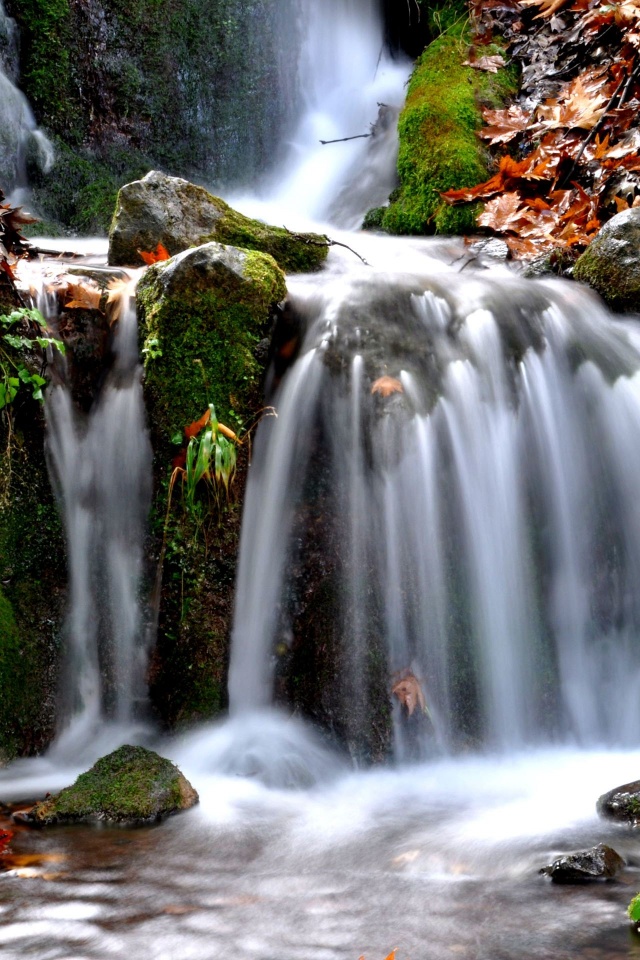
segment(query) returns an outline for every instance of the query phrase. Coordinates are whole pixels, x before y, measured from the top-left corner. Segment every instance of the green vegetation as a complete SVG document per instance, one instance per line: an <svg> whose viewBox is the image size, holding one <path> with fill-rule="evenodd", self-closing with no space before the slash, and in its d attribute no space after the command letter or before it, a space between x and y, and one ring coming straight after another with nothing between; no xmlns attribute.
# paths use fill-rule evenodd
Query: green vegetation
<svg viewBox="0 0 640 960"><path fill-rule="evenodd" d="M65 347L62 341L44 335L46 330L46 322L38 310L22 308L14 311L8 315L0 315L0 411L13 403L21 387L31 388L33 399L43 401L42 387L47 383L41 375L28 366L25 360L25 351L30 353L38 346L42 351L52 347L64 355Z"/></svg>
<svg viewBox="0 0 640 960"><path fill-rule="evenodd" d="M629 917L636 925L640 924L640 893L633 898L629 904L627 912Z"/></svg>
<svg viewBox="0 0 640 960"><path fill-rule="evenodd" d="M450 206L440 197L443 191L481 183L488 178L488 157L477 136L482 120L480 104L497 109L518 86L514 69L501 69L495 75L463 66L468 53L468 37L466 23L456 20L449 30L428 46L417 62L409 84L406 103L399 120L400 142L398 164L400 186L393 194L388 208L368 214L368 226L381 228L393 234L459 234L474 230L479 205ZM485 48L488 55L504 52L498 44Z"/></svg>
<svg viewBox="0 0 640 960"><path fill-rule="evenodd" d="M178 769L169 761L153 752L141 747L125 745L97 762L89 771L79 776L75 783L56 796L37 804L30 813L35 823L42 825L57 823L92 820L119 822L137 822L152 821L192 806L198 801L197 794Z"/></svg>
<svg viewBox="0 0 640 960"><path fill-rule="evenodd" d="M211 243L150 267L138 286L140 335L145 348L145 393L155 455L156 495L151 516L162 580L157 583L158 639L150 669L150 695L161 719L169 726L178 726L213 716L224 704L224 683L240 526L240 510L232 494L228 499L200 479L207 462L218 455L231 485L231 450L224 466L218 426L217 437L206 438L207 428L183 455L184 471L191 469L191 485L175 483L170 508L172 461L187 444L184 429L202 418L213 406L220 421L239 433L239 426L260 407L259 380L262 368L255 351L259 342L268 332L273 305L286 295L284 276L271 256ZM245 445L237 450L237 486L245 483L248 455Z"/></svg>

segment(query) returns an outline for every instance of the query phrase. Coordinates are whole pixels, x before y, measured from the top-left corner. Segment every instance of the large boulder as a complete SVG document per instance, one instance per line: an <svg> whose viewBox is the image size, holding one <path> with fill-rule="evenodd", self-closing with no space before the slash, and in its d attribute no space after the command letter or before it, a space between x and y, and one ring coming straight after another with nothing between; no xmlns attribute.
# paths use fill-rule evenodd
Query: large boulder
<svg viewBox="0 0 640 960"><path fill-rule="evenodd" d="M210 194L203 188L182 179L168 176L152 170L142 179L123 186L119 192L109 238L109 264L114 265L142 266L140 251L154 251L160 242L171 255L214 241L271 254L282 269L288 272L309 272L319 269L328 254L327 238L314 234L294 234L283 228L270 226L242 215L221 199Z"/></svg>
<svg viewBox="0 0 640 960"><path fill-rule="evenodd" d="M97 821L124 823L152 822L194 806L198 801L198 794L175 765L154 752L138 746L125 745L100 760L87 772L79 776L74 784L35 806L28 815L28 822L41 826L76 822Z"/></svg>
<svg viewBox="0 0 640 960"><path fill-rule="evenodd" d="M615 788L600 797L597 803L597 812L603 818L629 824L634 826L640 823L640 779Z"/></svg>
<svg viewBox="0 0 640 960"><path fill-rule="evenodd" d="M200 418L211 401L221 422L241 433L240 424L252 418L263 405L261 383L264 370L264 342L270 330L276 305L286 294L284 275L272 257L266 254L210 243L150 267L140 281L137 294L139 322L145 367L144 388L154 454L154 495L151 524L155 536L151 553L161 569L157 598L158 621L157 640L149 671L151 700L162 723L172 728L211 717L225 706L227 665L240 527L240 505L248 464L248 443L237 448L238 468L231 495L216 503L203 488L197 504L197 515L183 506L179 482L169 505L169 484L173 464L185 442L185 427Z"/></svg>
<svg viewBox="0 0 640 960"><path fill-rule="evenodd" d="M612 309L622 311L640 311L640 208L631 208L616 215L603 226L588 248L577 261L573 273L574 279L587 283L601 295Z"/></svg>
<svg viewBox="0 0 640 960"><path fill-rule="evenodd" d="M539 871L549 876L555 883L580 883L588 881L603 879L613 879L625 865L625 862L614 849L604 844L599 844L593 848L560 857L551 864Z"/></svg>

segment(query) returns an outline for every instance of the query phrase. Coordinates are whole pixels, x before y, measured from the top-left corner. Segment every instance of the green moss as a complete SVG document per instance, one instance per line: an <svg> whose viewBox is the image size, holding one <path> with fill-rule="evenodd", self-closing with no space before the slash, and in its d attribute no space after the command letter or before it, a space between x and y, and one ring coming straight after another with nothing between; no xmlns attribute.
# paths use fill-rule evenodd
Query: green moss
<svg viewBox="0 0 640 960"><path fill-rule="evenodd" d="M157 426L166 442L203 413L209 402L213 402L220 420L235 422L237 411L245 409L256 386L259 368L253 352L265 328L272 305L286 296L284 277L271 257L257 252L245 252L241 274L215 263L207 270L174 269L170 262L153 266L145 275L138 288L142 343L154 340L163 354L153 360L147 353L145 387Z"/></svg>
<svg viewBox="0 0 640 960"><path fill-rule="evenodd" d="M326 238L316 234L292 234L288 230L265 224L260 221L249 219L225 204L225 211L215 235L211 239L242 248L269 253L285 272L314 272L320 268L328 256L328 246Z"/></svg>
<svg viewBox="0 0 640 960"><path fill-rule="evenodd" d="M382 229L394 234L458 234L473 231L479 205L450 206L440 196L444 190L476 185L488 178L488 157L476 134L482 124L480 103L495 108L504 103L505 98L516 91L516 76L512 69L502 69L495 75L463 66L468 50L465 28L461 23L430 44L418 60L409 84L406 103L399 120L400 140L398 166L400 185L382 219ZM495 44L488 52L503 52Z"/></svg>
<svg viewBox="0 0 640 960"><path fill-rule="evenodd" d="M36 823L43 824L97 819L119 822L134 822L154 820L197 803L197 795L172 762L145 748L125 745L97 762L88 772L79 776L75 783L56 796L37 805L30 814Z"/></svg>
<svg viewBox="0 0 640 960"><path fill-rule="evenodd" d="M224 705L226 665L240 527L240 509L233 500L223 509L209 499L205 488L200 492L193 515L184 510L179 480L175 488L166 528L165 524L171 463L181 444L171 446L174 435L184 439L184 427L201 416L208 402L214 402L219 419L234 428L260 406L259 380L262 370L253 350L268 328L272 304L283 298L286 292L283 274L270 256L257 252L235 251L218 244L187 251L172 261L149 268L137 290L142 341L156 340L163 355L146 359L145 394L155 456L156 492L151 520L158 559L163 536L165 544L158 638L150 669L150 695L159 718L170 728L214 716ZM248 448L239 448L236 490L241 490L247 474Z"/></svg>
<svg viewBox="0 0 640 960"><path fill-rule="evenodd" d="M3 585L0 646L0 752L34 753L42 749L52 736L61 626L64 602L63 586L66 578L62 532L44 461L44 426L41 406L30 398L24 398L12 412L11 431L6 413L0 415L0 578Z"/></svg>
<svg viewBox="0 0 640 960"><path fill-rule="evenodd" d="M640 280L638 271L629 264L629 248L625 250L626 256L622 255L622 243L617 251L612 244L607 244L606 254L603 256L603 246L596 239L578 259L573 270L573 278L590 286L601 296L612 310L637 312L640 307Z"/></svg>

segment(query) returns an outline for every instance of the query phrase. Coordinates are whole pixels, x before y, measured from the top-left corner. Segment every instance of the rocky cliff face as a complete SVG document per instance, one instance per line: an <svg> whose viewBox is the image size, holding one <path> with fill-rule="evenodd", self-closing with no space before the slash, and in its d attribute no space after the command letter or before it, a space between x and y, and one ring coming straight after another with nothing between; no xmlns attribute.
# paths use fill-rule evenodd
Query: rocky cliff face
<svg viewBox="0 0 640 960"><path fill-rule="evenodd" d="M295 98L295 22L288 5L261 0L141 0L8 0L7 9L20 26L20 83L31 103L37 120L57 141L57 162L50 176L35 176L36 200L45 216L78 230L107 229L117 187L156 166L174 174L190 174L214 183L252 181L275 159Z"/></svg>

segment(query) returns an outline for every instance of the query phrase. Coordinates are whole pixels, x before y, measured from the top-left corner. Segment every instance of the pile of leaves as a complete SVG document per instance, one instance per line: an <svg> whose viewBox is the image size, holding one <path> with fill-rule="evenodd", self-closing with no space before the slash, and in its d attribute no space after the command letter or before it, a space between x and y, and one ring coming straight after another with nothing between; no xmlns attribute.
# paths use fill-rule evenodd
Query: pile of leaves
<svg viewBox="0 0 640 960"><path fill-rule="evenodd" d="M449 191L442 195L452 204L487 201L476 223L506 241L513 256L526 259L558 250L578 254L589 244L604 221L618 212L640 204L640 0L605 3L593 0L472 0L471 11L476 39L469 60L480 64L483 48L497 32L507 40L510 57L521 66L522 80L518 100L503 110L483 110L485 125L479 133L495 153L496 172L488 181L473 188Z"/></svg>
<svg viewBox="0 0 640 960"><path fill-rule="evenodd" d="M21 228L28 224L35 223L36 219L27 213L20 207L14 207L7 203L4 194L0 188L0 269L12 282L15 277L15 267L19 259L26 254L29 245L21 233Z"/></svg>

